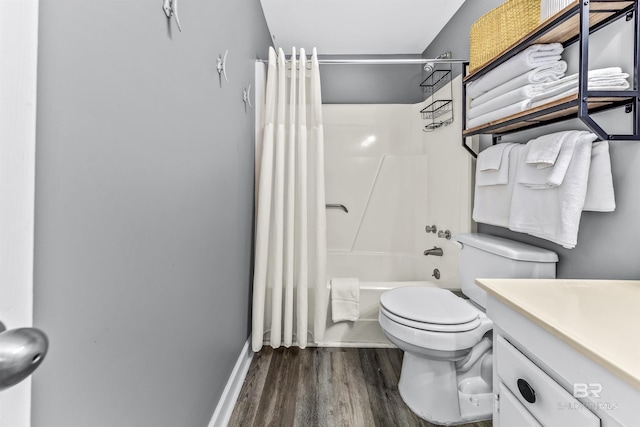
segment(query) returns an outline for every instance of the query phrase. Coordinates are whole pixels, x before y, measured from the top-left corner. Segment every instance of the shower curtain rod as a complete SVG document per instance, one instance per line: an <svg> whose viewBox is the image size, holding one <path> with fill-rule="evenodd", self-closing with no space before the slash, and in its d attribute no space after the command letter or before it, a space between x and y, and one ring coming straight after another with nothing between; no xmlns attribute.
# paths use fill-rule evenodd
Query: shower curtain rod
<svg viewBox="0 0 640 427"><path fill-rule="evenodd" d="M414 64L418 64L422 65L426 64L447 63L464 63L470 61L466 59L436 58L430 59L421 58L411 59L364 59L347 58L343 59L318 59L318 63L322 65L389 65ZM268 63L268 60L262 59L258 59L257 62ZM288 58L287 62L291 60Z"/></svg>

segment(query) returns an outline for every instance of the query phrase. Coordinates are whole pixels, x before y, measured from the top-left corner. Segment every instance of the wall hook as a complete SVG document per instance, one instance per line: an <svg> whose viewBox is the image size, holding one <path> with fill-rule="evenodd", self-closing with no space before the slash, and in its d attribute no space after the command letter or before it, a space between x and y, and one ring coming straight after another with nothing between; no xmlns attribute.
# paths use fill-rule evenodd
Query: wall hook
<svg viewBox="0 0 640 427"><path fill-rule="evenodd" d="M182 32L178 14L178 0L163 0L163 10L165 14L169 20L173 17L175 19L178 30Z"/></svg>
<svg viewBox="0 0 640 427"><path fill-rule="evenodd" d="M220 81L221 83L222 79L222 75L224 75L224 79L228 82L228 79L226 73L226 63L228 52L228 50L225 50L225 52L224 56L220 55L218 56L217 61L217 66L216 68L219 75Z"/></svg>
<svg viewBox="0 0 640 427"><path fill-rule="evenodd" d="M247 104L252 110L253 108L250 98L251 94L251 83L247 88L243 89L243 93L242 98L243 96L243 101L245 104L245 110Z"/></svg>

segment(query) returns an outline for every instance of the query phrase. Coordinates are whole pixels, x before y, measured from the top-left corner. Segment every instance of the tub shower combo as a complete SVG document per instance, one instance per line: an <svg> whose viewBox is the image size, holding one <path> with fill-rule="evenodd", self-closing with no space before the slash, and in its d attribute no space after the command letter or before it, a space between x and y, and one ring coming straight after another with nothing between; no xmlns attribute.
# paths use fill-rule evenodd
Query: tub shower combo
<svg viewBox="0 0 640 427"><path fill-rule="evenodd" d="M321 286L316 277L303 277L307 285L308 306L302 311L295 307L301 302L296 277L291 292L286 282L288 268L293 275L301 274L298 264L293 267L286 261L288 237L283 237L285 265L276 267L255 265L262 278L254 279L254 326L253 347L256 352L264 344L272 345L380 347L393 346L383 333L378 322L380 296L385 290L405 286L437 287L447 289L459 289L458 265L459 247L450 236L472 231L471 212L472 159L458 143L462 125L453 118L460 117L461 83L459 77L425 97L425 101L415 104L324 104L312 114L290 113L291 107L303 103L295 98L309 91L309 75L318 76L314 61L292 63L289 54L272 52L269 63L257 61L255 81L257 206L264 211L265 199L260 193L262 172L266 166L269 175L284 167L284 177L275 175L267 181L273 184L270 221L284 208L284 225L289 217L298 220L302 211L321 227L323 214L326 228L325 260L309 257L309 267L317 260L326 263ZM317 186L309 192L314 195L314 204L301 208L297 205L287 215L287 187L278 194L276 184L295 176L293 187L297 192L300 186L298 162L301 156L316 161L320 150L324 161L324 197L320 199ZM450 101L451 115L447 125L425 133L425 112L443 90ZM306 117L307 135L313 135L312 155L296 153L301 144L290 143L300 136L299 127L288 127L296 119ZM262 217L258 211L257 236L283 227L278 221L268 227L260 222ZM402 62L422 70L425 60L391 60L390 63ZM301 228L298 223L292 228L293 254L297 253L297 234ZM281 146L277 141L278 118L284 117L281 128L285 135ZM350 288L342 296L338 285L347 282ZM342 60L320 60L319 63L336 64ZM279 317L281 300L284 314L274 322L271 316ZM300 84L301 73L307 73L306 83ZM294 308L287 313L286 304L292 300ZM279 282L281 276L284 284L273 287L269 283ZM286 84L287 90L269 90ZM321 199L323 213L315 211ZM318 168L305 163L303 170ZM306 326L307 336L300 340L302 333ZM354 60L367 65L368 60ZM322 135L322 146L316 143ZM270 246L274 237L268 236ZM256 287L256 280L264 282Z"/></svg>

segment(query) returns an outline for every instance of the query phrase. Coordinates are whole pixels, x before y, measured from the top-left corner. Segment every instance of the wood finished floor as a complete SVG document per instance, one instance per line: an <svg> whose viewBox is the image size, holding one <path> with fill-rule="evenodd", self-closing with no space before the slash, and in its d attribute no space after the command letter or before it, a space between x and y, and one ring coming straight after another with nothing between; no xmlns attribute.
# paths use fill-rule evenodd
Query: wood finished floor
<svg viewBox="0 0 640 427"><path fill-rule="evenodd" d="M297 349L273 349L265 347L259 353L255 354L228 426L275 426L279 427L296 426L324 426L367 427L409 426L440 427L419 418L408 409L400 397L397 386L401 370L402 352L397 349L317 348ZM491 421L464 424L465 427L492 427Z"/></svg>

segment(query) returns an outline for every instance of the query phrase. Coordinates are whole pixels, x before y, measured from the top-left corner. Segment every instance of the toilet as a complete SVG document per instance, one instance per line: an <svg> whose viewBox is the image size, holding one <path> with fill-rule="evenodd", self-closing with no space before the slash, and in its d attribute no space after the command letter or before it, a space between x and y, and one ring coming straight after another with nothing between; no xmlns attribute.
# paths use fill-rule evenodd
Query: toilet
<svg viewBox="0 0 640 427"><path fill-rule="evenodd" d="M486 293L475 284L475 278L554 278L558 257L555 252L502 238L481 234L462 234L453 237L463 246L460 252L460 283L462 292L468 299L460 297L446 289L426 287L400 287L384 292L380 299L379 322L386 337L404 352L401 374L398 387L403 400L411 410L423 419L435 424L454 425L491 419L493 406L492 383L492 321L485 315Z"/></svg>

